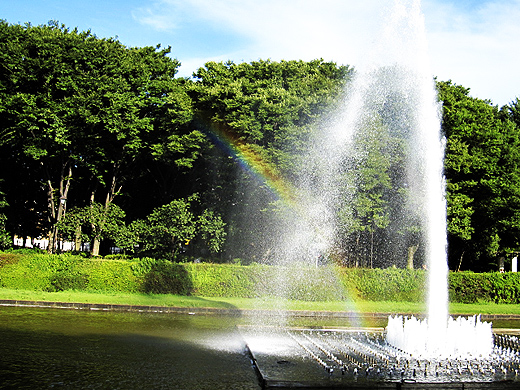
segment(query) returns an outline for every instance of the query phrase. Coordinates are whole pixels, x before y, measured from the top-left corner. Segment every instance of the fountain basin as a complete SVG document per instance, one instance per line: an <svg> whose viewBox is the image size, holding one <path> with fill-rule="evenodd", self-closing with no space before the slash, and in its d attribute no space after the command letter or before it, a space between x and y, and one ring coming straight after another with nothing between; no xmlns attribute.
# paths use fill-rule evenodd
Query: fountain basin
<svg viewBox="0 0 520 390"><path fill-rule="evenodd" d="M384 389L424 389L433 388L466 389L470 388L487 389L505 389L520 388L520 350L518 337L514 335L494 333L493 352L486 358L430 358L416 357L388 344L384 330L340 329L329 330L301 329L252 328L240 327L241 332L252 358L263 388L297 388L320 389L330 388L369 389L377 388Z"/></svg>

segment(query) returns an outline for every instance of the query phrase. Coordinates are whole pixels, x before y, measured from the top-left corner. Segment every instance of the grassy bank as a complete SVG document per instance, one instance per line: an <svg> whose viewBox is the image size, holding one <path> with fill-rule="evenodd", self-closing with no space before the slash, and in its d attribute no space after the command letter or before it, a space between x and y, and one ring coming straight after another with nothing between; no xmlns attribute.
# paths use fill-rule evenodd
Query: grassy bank
<svg viewBox="0 0 520 390"><path fill-rule="evenodd" d="M332 311L354 311L360 313L386 313L390 314L399 313L418 314L424 312L424 304L409 302L379 301L372 301L344 302L340 301L324 302L317 302L294 300L247 298L236 298L231 297L225 298L184 296L168 294L114 293L100 293L72 291L51 292L5 289L0 289L0 299L6 299L36 301L86 303L135 305L199 308L203 307L213 308L260 309L270 310L283 308L291 310ZM520 315L520 305L483 303L479 304L471 304L451 303L450 308L450 314L507 314Z"/></svg>
<svg viewBox="0 0 520 390"><path fill-rule="evenodd" d="M39 253L5 253L0 253L0 288L53 292L70 291L163 294L209 297L242 298L282 298L305 301L336 301L387 300L417 302L423 301L425 272L421 270L404 270L394 269L380 270L353 269L330 266L313 267L302 265L291 267L278 267L256 264L245 266L233 264L189 263L176 263L148 258L123 260L91 259L68 254L50 255Z"/></svg>
<svg viewBox="0 0 520 390"><path fill-rule="evenodd" d="M65 301L71 302L192 307L234 307L246 309L259 308L284 308L298 310L314 310L417 313L424 312L426 272L422 270L389 269L358 269L329 266L311 267L302 265L291 267L278 267L256 264L245 266L233 264L189 263L176 263L148 258L138 259L92 259L68 254L54 255L32 252L0 252L0 288L5 299ZM449 274L451 313L520 314L515 304L520 303L520 273L496 273L478 274L467 272Z"/></svg>

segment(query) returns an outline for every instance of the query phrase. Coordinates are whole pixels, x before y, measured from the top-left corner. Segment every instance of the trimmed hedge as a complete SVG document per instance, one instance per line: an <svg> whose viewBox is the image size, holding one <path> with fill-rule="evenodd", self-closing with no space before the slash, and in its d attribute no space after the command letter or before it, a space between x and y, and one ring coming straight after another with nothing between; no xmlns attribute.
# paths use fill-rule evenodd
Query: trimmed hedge
<svg viewBox="0 0 520 390"><path fill-rule="evenodd" d="M487 302L500 303L516 304L520 303L520 273L475 273L468 271L463 272L450 273L449 284L450 300L454 302L467 303Z"/></svg>
<svg viewBox="0 0 520 390"><path fill-rule="evenodd" d="M392 268L383 269L372 269L346 268L340 269L340 276L345 286L349 286L351 291L355 290L355 295L358 299L372 301L397 301L420 302L425 300L425 292L426 272L423 270L414 270Z"/></svg>
<svg viewBox="0 0 520 390"><path fill-rule="evenodd" d="M66 254L58 255L18 252L0 252L0 287L16 289L51 291L76 290L118 292L164 293L213 297L240 297L244 298L275 297L312 301L328 301L351 300L424 302L427 273L423 270L387 269L365 269L330 267L277 267L254 264L246 266L231 264L191 263L177 263L149 258L122 260L92 259ZM449 292L451 302L469 303L484 302L520 304L520 273L485 273L459 272L449 274Z"/></svg>

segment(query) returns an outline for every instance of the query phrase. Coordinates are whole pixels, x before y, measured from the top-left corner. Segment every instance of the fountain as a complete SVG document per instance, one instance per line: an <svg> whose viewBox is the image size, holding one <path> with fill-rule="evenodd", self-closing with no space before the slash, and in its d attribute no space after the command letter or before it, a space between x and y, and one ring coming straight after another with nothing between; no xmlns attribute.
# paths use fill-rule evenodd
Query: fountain
<svg viewBox="0 0 520 390"><path fill-rule="evenodd" d="M293 226L293 237L285 237L284 264L289 263L296 252L312 253L312 248L318 248L317 253L332 249L336 226L353 221L351 209L359 180L359 168L368 162L367 156L374 152L368 145L381 138L398 134L407 143L386 153L402 153L407 167L400 174L400 184L409 193L393 206L394 219L420 225L423 233L421 241L428 271L427 318L390 316L385 332L359 330L297 330L281 328L253 332L244 328L243 333L265 387L290 387L296 383L303 387L351 387L372 388L376 381L379 388L415 383L446 387L446 383L485 384L489 388L519 387L520 356L519 339L513 336L492 334L491 323L481 321L480 316L452 319L448 314L446 203L443 170L444 145L440 133L440 105L437 100L433 77L429 69L424 23L419 0L395 0L392 8L385 11L388 21L379 37L377 47L372 56L367 55L367 63L358 68L341 112L315 145L308 158L311 165L306 167L300 187L304 188L302 200L304 213L299 212L285 226ZM344 210L342 221L329 210ZM387 217L379 214L381 220Z"/></svg>
<svg viewBox="0 0 520 390"><path fill-rule="evenodd" d="M427 62L425 31L418 1L412 1L408 6L403 1L397 1L391 14L389 26L385 30L394 42L397 37L398 43L412 51L403 50L404 58L400 52L395 59L404 69L413 86L399 86L401 95L414 96L411 103L417 110L416 130L412 140L418 147L414 152L416 156L411 160L419 166L420 178L415 177L420 183L411 196L421 200L419 210L422 215L422 222L425 238L428 279L427 318L421 322L416 319L390 318L388 325L388 342L398 348L411 353L434 357L459 356L490 356L492 349L492 339L491 324L483 323L478 320L448 319L447 259L445 187L443 173L443 143L440 136L440 123L433 81ZM464 335L474 336L472 342L464 342ZM391 47L383 38L385 47ZM415 57L409 57L413 52Z"/></svg>
<svg viewBox="0 0 520 390"><path fill-rule="evenodd" d="M520 357L520 341L517 337L505 335L495 335L494 345L490 354L483 357L429 357L411 354L391 345L383 332L360 330L295 329L281 330L276 334L271 331L257 332L242 329L264 388L352 388L361 389L384 388L392 389L409 388L476 388L507 389L519 387Z"/></svg>
<svg viewBox="0 0 520 390"><path fill-rule="evenodd" d="M391 316L388 322L386 339L388 343L395 347L407 352L414 356L433 358L462 358L477 359L490 357L493 351L493 337L491 329L491 323L480 321L480 316L474 316L469 318L459 317L457 319L449 318L445 327L434 332L442 332L440 340L432 338L438 336L438 333L432 333L427 320L420 321L413 316L408 319L404 319L400 316Z"/></svg>

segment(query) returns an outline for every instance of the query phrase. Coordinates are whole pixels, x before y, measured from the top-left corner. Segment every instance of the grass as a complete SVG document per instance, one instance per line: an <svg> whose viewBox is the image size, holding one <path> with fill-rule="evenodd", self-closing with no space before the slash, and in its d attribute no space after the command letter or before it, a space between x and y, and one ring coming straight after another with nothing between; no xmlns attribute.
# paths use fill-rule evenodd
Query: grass
<svg viewBox="0 0 520 390"><path fill-rule="evenodd" d="M520 315L520 305L514 304L501 304L489 303L484 303L469 304L455 303L450 303L450 313L459 314L495 314L516 315Z"/></svg>
<svg viewBox="0 0 520 390"><path fill-rule="evenodd" d="M389 301L381 302L364 301L350 302L314 302L291 300L272 299L220 298L185 296L162 294L100 293L77 291L52 292L6 289L0 289L0 299L86 303L105 304L143 305L150 306L226 308L275 310L280 308L290 310L333 311L354 311L360 313L424 313L425 307L424 303L398 302ZM520 305L483 303L479 304L469 304L451 303L450 308L450 314L512 314L520 315Z"/></svg>

